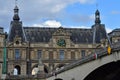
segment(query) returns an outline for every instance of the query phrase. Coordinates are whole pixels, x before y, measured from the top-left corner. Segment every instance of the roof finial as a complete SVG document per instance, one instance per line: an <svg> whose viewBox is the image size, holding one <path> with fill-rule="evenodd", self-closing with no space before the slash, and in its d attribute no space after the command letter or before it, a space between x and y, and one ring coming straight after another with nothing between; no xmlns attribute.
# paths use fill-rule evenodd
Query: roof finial
<svg viewBox="0 0 120 80"><path fill-rule="evenodd" d="M98 5L99 6L97 2L96 4L96 9L98 9Z"/></svg>
<svg viewBox="0 0 120 80"><path fill-rule="evenodd" d="M15 7L17 4L17 0L15 0Z"/></svg>
<svg viewBox="0 0 120 80"><path fill-rule="evenodd" d="M18 13L19 13L19 10L17 6L17 0L15 0L15 4L14 13L13 20L18 21L20 20Z"/></svg>

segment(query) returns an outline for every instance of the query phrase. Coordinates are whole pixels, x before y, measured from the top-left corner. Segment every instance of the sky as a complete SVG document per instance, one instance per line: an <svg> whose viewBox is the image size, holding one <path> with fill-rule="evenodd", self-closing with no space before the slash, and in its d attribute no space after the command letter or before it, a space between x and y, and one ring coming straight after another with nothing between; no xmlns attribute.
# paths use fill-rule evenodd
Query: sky
<svg viewBox="0 0 120 80"><path fill-rule="evenodd" d="M16 4L17 5L19 8L19 12L20 20L22 21L23 25L23 26L30 27L61 27L59 26L70 28L91 28L92 25L94 25L94 21L95 11L98 9L100 11L101 23L104 24L107 31L107 32L111 32L112 30L120 27L120 7L119 9L120 0L17 0L17 1L15 4L15 0L0 0L0 27L3 27L5 31L7 31L8 32L10 28L10 23L13 19L14 12L13 11L13 10Z"/></svg>

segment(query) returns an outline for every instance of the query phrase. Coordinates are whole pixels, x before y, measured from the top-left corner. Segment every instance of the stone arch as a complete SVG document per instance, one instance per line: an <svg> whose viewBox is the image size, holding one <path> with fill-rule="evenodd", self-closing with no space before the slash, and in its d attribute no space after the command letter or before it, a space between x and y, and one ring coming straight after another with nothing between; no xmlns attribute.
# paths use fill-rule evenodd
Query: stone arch
<svg viewBox="0 0 120 80"><path fill-rule="evenodd" d="M21 73L21 67L19 65L15 65L14 68L14 73L13 71L14 75L20 75Z"/></svg>
<svg viewBox="0 0 120 80"><path fill-rule="evenodd" d="M35 70L37 73L38 69L38 64L36 64L32 67L31 72L31 74L34 73ZM47 73L49 72L49 70L48 66L44 64L44 72Z"/></svg>
<svg viewBox="0 0 120 80"><path fill-rule="evenodd" d="M120 76L119 78L120 74L119 75L120 71L120 68L119 70L120 65L120 61L116 61L118 62L111 62L101 66L96 69L89 74L83 79L86 80L119 80Z"/></svg>
<svg viewBox="0 0 120 80"><path fill-rule="evenodd" d="M31 74L34 75L38 72L38 66L36 65L34 65L32 69Z"/></svg>

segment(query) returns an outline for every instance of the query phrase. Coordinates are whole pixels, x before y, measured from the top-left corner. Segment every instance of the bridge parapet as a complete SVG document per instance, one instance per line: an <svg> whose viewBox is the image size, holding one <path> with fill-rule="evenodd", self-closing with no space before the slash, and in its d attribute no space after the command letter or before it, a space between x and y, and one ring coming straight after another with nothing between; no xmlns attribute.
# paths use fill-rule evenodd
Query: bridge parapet
<svg viewBox="0 0 120 80"><path fill-rule="evenodd" d="M10 80L8 79L13 80L34 80L38 79L45 80L45 77L41 77L40 79L40 77L38 78L37 76L29 75L30 76L26 75L11 75L7 76L7 79Z"/></svg>

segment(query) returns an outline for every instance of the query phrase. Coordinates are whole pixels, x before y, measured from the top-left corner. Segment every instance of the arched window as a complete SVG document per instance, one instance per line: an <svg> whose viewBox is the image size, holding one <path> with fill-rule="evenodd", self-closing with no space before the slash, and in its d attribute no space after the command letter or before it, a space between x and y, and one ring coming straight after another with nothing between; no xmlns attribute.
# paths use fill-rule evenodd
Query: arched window
<svg viewBox="0 0 120 80"><path fill-rule="evenodd" d="M21 73L21 69L19 65L17 65L14 67L13 74L14 75L20 75Z"/></svg>
<svg viewBox="0 0 120 80"><path fill-rule="evenodd" d="M36 68L33 68L32 73L32 75L36 75L38 72L38 67L34 67Z"/></svg>
<svg viewBox="0 0 120 80"><path fill-rule="evenodd" d="M35 75L38 73L39 70L38 65L39 64L34 65L34 67L33 67L31 72L33 72L30 74ZM48 71L48 67L44 64L43 63L44 66L43 71L46 73L48 73L49 69Z"/></svg>

